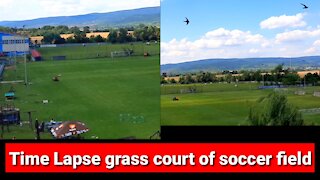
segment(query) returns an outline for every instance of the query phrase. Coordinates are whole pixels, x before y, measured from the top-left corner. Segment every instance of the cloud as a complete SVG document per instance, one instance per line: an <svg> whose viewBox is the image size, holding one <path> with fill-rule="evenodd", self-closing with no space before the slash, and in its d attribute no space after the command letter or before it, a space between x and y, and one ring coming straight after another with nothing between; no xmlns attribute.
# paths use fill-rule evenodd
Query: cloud
<svg viewBox="0 0 320 180"><path fill-rule="evenodd" d="M3 9L7 7L12 5L14 1L15 0L2 0L0 4L0 8L4 8Z"/></svg>
<svg viewBox="0 0 320 180"><path fill-rule="evenodd" d="M219 28L206 33L198 39L191 41L185 38L180 40L174 39L167 42L161 42L161 64L167 64L192 61L201 59L220 58L236 58L259 57L293 57L315 55L320 55L320 28L308 30L297 30L280 33L271 38L267 38L260 34L255 34L248 31L234 30L230 30L222 28Z"/></svg>
<svg viewBox="0 0 320 180"><path fill-rule="evenodd" d="M298 27L303 27L307 25L307 24L303 19L305 15L305 14L300 13L292 16L283 15L279 16L273 16L265 20L260 23L260 27L263 29L274 29L279 28Z"/></svg>
<svg viewBox="0 0 320 180"><path fill-rule="evenodd" d="M316 53L317 51L318 50L314 47L310 47L312 48L308 48L307 50L303 51L308 54L312 53Z"/></svg>
<svg viewBox="0 0 320 180"><path fill-rule="evenodd" d="M262 35L258 34L253 34L249 31L233 30L229 30L222 28L221 28L208 32L199 39L194 41L190 41L185 38L180 40L174 39L168 42L161 42L161 63L164 64L174 62L181 62L193 60L198 59L202 59L214 57L233 57L240 56L249 52L256 54L259 52L258 48L262 48L262 44L270 44ZM259 47L255 48L252 47Z"/></svg>
<svg viewBox="0 0 320 180"><path fill-rule="evenodd" d="M253 49L255 48L251 49L250 48L249 53L258 53L260 51L257 49Z"/></svg>
<svg viewBox="0 0 320 180"><path fill-rule="evenodd" d="M319 46L320 48L320 40L316 40L313 44L315 46Z"/></svg>
<svg viewBox="0 0 320 180"><path fill-rule="evenodd" d="M318 37L320 38L320 29L318 28L319 29L309 30L295 30L282 33L277 34L276 37L276 42L279 43L287 42L302 41L309 40L307 39Z"/></svg>
<svg viewBox="0 0 320 180"><path fill-rule="evenodd" d="M84 14L96 12L109 12L121 10L134 9L138 8L156 6L160 6L160 0L97 0L93 1L85 0L30 0L26 1L16 0L1 0L0 7L1 7L0 16L0 21L7 20L24 20L37 18L41 17L60 16L64 16Z"/></svg>
<svg viewBox="0 0 320 180"><path fill-rule="evenodd" d="M194 44L199 48L219 48L225 46L238 46L243 44L252 43L260 43L264 42L264 39L262 35L258 34L253 34L249 31L246 32L238 30L227 30L223 28L220 28L206 33L201 39L195 41Z"/></svg>

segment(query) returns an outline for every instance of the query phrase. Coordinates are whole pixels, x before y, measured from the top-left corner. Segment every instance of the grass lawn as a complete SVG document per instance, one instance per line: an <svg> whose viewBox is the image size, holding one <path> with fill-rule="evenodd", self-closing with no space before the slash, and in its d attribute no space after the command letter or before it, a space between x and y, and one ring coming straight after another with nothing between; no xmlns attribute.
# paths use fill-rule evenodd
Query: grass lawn
<svg viewBox="0 0 320 180"><path fill-rule="evenodd" d="M0 87L1 99L0 97L1 104L8 103L13 103L16 107L20 108L22 121L28 121L26 111L32 110L37 111L32 114L33 120L37 118L40 122L44 121L48 121L52 118L58 121L77 120L84 122L91 130L83 135L87 139L91 139L92 136L97 136L101 139L116 139L131 136L141 139L146 139L160 128L160 123L159 96L160 92L159 85L159 56L141 57L136 57L120 58L114 59L106 58L79 60L31 62L27 64L28 74L28 80L32 85L17 84L13 85L16 92L16 99L12 102L7 102L4 98L3 94L9 90L11 86L10 84L1 84ZM5 128L4 138L10 138L15 135L19 139L32 139L36 136L27 123L22 126L10 126L10 130L9 134ZM24 64L21 63L17 65L17 71L11 70L6 70L4 76L4 80L20 79L24 79ZM61 75L59 82L54 82L51 78L57 74ZM42 133L42 138L52 139L51 134L47 133ZM49 100L49 104L43 104L41 100Z"/></svg>
<svg viewBox="0 0 320 180"><path fill-rule="evenodd" d="M147 45L144 43L137 42L139 43L125 44L109 44L93 45L79 46L61 47L51 48L53 47L41 48L38 49L42 56L44 60L51 60L53 56L66 56L66 59L72 59L72 60L76 59L101 58L111 57L111 52L118 51L122 51L125 49L132 49L133 51L133 56L143 56L144 52L148 52L150 55L155 56L160 56L160 46L161 45L152 43L149 45Z"/></svg>
<svg viewBox="0 0 320 180"><path fill-rule="evenodd" d="M254 105L255 101L273 91L274 90L258 90L257 88L259 85L255 83L240 83L236 88L234 84L214 83L216 84L209 84L205 85L201 84L193 85L166 85L161 87L161 124L164 125L247 125L247 119L250 107ZM293 88L287 89L287 91L289 102L301 109L305 109L320 108L320 98L312 96L313 90L320 91L320 87L309 87L304 90L308 93L304 96L295 95L294 92L300 88ZM319 113L309 114L302 114L307 123L314 123L320 126L320 111ZM199 93L179 94L180 89L188 89L190 87L195 87ZM172 97L178 96L180 100L178 101L172 101Z"/></svg>

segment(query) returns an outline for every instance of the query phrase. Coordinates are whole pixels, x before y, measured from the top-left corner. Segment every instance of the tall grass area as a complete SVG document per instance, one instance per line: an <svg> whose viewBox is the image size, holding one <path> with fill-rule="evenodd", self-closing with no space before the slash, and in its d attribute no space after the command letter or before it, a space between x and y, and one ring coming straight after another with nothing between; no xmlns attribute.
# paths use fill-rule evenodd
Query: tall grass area
<svg viewBox="0 0 320 180"><path fill-rule="evenodd" d="M112 57L111 56L111 52L118 51L122 51L128 49L133 50L133 55L131 56L143 56L145 52L147 52L152 56L160 56L160 46L159 44L151 43L148 45L144 43L140 42L136 43L116 44L110 44L92 45L88 44L85 46L76 46L58 47L54 48L50 47L36 49L41 53L43 59L48 60L52 60L53 55L54 56L66 56L66 59L72 60L77 59L100 58Z"/></svg>
<svg viewBox="0 0 320 180"><path fill-rule="evenodd" d="M26 86L22 83L13 85L9 84L1 84L0 89L1 96L0 98L1 104L9 103L14 105L20 109L21 113L21 118L23 122L28 122L27 111L36 111L32 113L33 122L36 118L41 122L48 122L52 117L57 121L64 121L73 120L82 121L89 127L90 131L82 135L86 139L90 139L94 137L101 139L116 139L133 136L139 139L146 139L160 128L159 87L159 56L141 57L128 57L111 60L110 58L90 59L84 60L31 62L27 64L28 80L30 84ZM15 135L19 139L34 139L35 135L27 123L20 126L10 126L10 133L5 129L4 138L10 138ZM20 79L24 77L24 63L19 63L16 70L5 70L4 80ZM41 53L45 55L57 55L57 51L73 53L77 51L82 52L76 48L72 49L47 49ZM11 102L6 101L3 95L11 88L12 85L15 89L16 99ZM41 133L41 137L47 139L52 139L51 133ZM52 77L59 74L61 76L59 82L53 82ZM130 114L130 118L124 119L120 116ZM41 100L48 100L49 104L43 104Z"/></svg>
<svg viewBox="0 0 320 180"><path fill-rule="evenodd" d="M235 84L217 83L213 84L175 85L165 85L161 87L161 124L164 125L248 125L247 120L250 108L259 98L268 94L273 91L272 89L262 90L258 90L259 83L239 83L237 87ZM288 96L289 102L296 106L301 110L306 109L311 109L320 108L320 97L313 97L313 91L320 91L320 87L308 87L306 88L293 88L283 89L283 92ZM320 111L312 113L303 113L303 116L307 124L312 124L320 125ZM198 93L185 93L181 94L180 91L191 87L197 89ZM307 95L295 95L295 92L301 90L305 91ZM179 101L173 101L172 98L176 96L179 98Z"/></svg>

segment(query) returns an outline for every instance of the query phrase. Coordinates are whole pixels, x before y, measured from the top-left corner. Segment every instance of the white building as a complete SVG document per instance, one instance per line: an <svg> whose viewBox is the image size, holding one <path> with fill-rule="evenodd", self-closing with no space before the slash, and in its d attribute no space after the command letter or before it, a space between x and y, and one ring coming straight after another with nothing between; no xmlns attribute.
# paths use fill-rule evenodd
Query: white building
<svg viewBox="0 0 320 180"><path fill-rule="evenodd" d="M6 33L1 33L0 31L0 53L3 54L10 55L15 54L19 55L22 54L29 53L29 39L26 37L25 37L18 35Z"/></svg>

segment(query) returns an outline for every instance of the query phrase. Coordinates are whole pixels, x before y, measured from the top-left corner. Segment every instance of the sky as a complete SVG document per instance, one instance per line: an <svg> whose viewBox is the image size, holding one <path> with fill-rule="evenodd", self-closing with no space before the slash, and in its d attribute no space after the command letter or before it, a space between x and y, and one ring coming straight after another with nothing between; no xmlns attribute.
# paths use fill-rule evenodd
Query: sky
<svg viewBox="0 0 320 180"><path fill-rule="evenodd" d="M1 0L0 7L0 21L22 20L26 20L44 17L63 16L78 15L99 12L101 13L106 12L111 12L120 10L137 9L135 8L149 7L160 6L160 0Z"/></svg>
<svg viewBox="0 0 320 180"><path fill-rule="evenodd" d="M161 64L171 64L211 58L235 58L258 57L294 57L320 55L320 0L269 0L265 1L253 0L161 0ZM184 21L186 16L190 21L188 26ZM305 10L300 3L306 4L309 8Z"/></svg>

